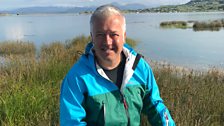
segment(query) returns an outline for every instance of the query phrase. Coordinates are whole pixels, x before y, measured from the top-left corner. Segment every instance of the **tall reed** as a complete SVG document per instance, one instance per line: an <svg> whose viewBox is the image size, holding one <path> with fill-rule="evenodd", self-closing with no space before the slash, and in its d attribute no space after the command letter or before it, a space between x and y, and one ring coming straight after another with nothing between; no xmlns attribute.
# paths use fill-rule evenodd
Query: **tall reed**
<svg viewBox="0 0 224 126"><path fill-rule="evenodd" d="M19 55L32 54L34 55L36 50L34 43L30 42L14 41L3 41L5 42L1 42L0 45L0 55L7 55L11 54L15 55L15 54Z"/></svg>

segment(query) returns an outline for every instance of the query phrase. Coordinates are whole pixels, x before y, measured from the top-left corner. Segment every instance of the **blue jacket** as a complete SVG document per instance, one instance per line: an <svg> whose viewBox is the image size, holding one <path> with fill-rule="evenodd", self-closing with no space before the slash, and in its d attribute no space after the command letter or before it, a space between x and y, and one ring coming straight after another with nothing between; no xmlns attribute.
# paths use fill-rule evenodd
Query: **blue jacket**
<svg viewBox="0 0 224 126"><path fill-rule="evenodd" d="M158 87L155 80L152 70L147 62L142 58L131 48L126 44L124 45L123 50L126 57L126 62L124 70L123 79L122 84L120 89L110 80L104 72L102 68L95 62L94 56L92 52L92 46L94 46L90 43L86 46L86 51L71 69L66 76L63 81L61 89L60 102L60 125L63 126L87 126L85 125L98 126L104 125L109 126L140 126L140 114L146 114L151 125L156 126L171 126L176 125L172 119L168 110L163 103L163 101L160 96Z"/></svg>

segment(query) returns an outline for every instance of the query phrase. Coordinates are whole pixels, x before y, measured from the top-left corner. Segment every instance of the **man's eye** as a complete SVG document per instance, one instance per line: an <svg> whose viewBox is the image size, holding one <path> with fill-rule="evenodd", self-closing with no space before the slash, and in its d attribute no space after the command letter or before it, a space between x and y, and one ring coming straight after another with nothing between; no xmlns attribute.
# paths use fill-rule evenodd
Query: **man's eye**
<svg viewBox="0 0 224 126"><path fill-rule="evenodd" d="M119 36L119 34L113 33L112 32L111 36L115 37Z"/></svg>
<svg viewBox="0 0 224 126"><path fill-rule="evenodd" d="M96 37L103 37L105 35L102 33L98 33L97 32Z"/></svg>

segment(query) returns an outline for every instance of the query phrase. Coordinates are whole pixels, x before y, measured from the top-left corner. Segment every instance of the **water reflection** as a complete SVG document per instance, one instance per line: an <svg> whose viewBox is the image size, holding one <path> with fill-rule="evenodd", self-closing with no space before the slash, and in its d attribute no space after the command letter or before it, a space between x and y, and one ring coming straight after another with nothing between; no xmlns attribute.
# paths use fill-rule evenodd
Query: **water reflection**
<svg viewBox="0 0 224 126"><path fill-rule="evenodd" d="M20 25L22 24L15 24L11 25L5 29L5 32L6 40L18 40L19 41L24 39L24 30L22 26Z"/></svg>

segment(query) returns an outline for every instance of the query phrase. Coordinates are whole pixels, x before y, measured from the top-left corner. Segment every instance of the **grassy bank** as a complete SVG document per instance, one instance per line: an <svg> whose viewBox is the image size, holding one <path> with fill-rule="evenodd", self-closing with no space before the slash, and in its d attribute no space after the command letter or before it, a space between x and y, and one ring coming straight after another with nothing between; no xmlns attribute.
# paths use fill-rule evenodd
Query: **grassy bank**
<svg viewBox="0 0 224 126"><path fill-rule="evenodd" d="M43 45L38 56L33 55L33 51L25 51L27 53L21 53L19 50L17 53L1 52L2 56L9 61L7 65L0 65L0 126L12 126L16 125L21 126L28 125L26 126L37 125L50 126L59 125L59 102L60 88L62 80L65 75L70 68L79 57L90 38L84 36L80 36L65 43L57 42L47 45ZM207 72L199 73L192 71L181 70L177 68L168 65L160 66L156 64L153 67L155 76L160 88L162 99L163 97L165 103L171 111L172 114L177 125L182 126L186 126L193 125L191 126L203 125L207 126L214 125L223 125L224 119L224 102L223 98L224 82L224 77L222 73L217 70L211 70ZM128 39L133 45L136 43L134 40ZM142 125L148 125L143 118ZM5 46L9 51L11 47L15 47L16 46ZM16 47L19 48L24 44L18 44ZM0 43L0 49L4 46Z"/></svg>
<svg viewBox="0 0 224 126"><path fill-rule="evenodd" d="M224 124L224 100L223 96L224 84L224 73L216 69L211 69L206 72L201 72L190 70L179 69L168 65L169 66L164 66L160 69L155 69L154 74L155 72L156 79L160 88L161 94L164 100L171 112L178 126L220 126Z"/></svg>
<svg viewBox="0 0 224 126"><path fill-rule="evenodd" d="M35 43L28 42L24 42L18 41L14 42L8 41L4 41L6 42L1 42L0 45L0 55L11 55L9 54L18 55L27 55L25 54L35 55L35 51L36 51L34 44Z"/></svg>

